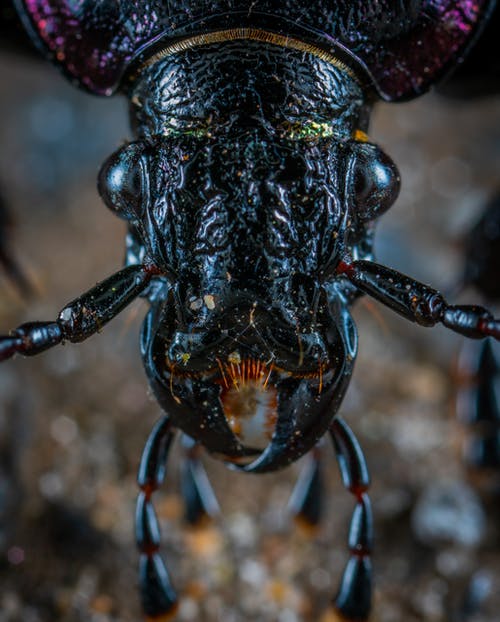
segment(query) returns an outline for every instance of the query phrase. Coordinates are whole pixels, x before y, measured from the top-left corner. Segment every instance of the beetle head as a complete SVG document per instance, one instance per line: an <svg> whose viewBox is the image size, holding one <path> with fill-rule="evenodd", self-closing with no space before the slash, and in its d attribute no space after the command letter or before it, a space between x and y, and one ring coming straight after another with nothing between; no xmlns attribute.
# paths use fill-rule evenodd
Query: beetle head
<svg viewBox="0 0 500 622"><path fill-rule="evenodd" d="M162 138L156 145L138 141L111 157L101 173L101 192L108 204L129 220L142 239L147 252L169 277L172 284L166 304L156 306L145 327L143 351L148 374L157 398L178 427L223 458L246 470L263 471L286 465L310 449L324 433L335 414L348 383L356 351L355 329L340 290L328 298L323 283L345 252L351 252L366 224L392 203L398 178L392 163L376 147L357 141L335 141L329 137L311 141L294 141L279 135L272 138L253 127L219 140L200 141L191 137ZM333 310L332 297L339 303Z"/></svg>

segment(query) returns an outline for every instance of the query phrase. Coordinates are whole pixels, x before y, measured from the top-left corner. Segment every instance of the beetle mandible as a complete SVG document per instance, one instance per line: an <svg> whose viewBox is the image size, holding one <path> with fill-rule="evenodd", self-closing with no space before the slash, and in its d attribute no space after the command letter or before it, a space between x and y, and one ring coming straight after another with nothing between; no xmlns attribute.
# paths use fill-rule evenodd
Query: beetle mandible
<svg viewBox="0 0 500 622"><path fill-rule="evenodd" d="M306 454L328 432L332 438L344 485L356 498L349 538L350 557L332 608L337 619L364 620L370 615L372 526L368 472L359 443L337 412L350 380L357 349L357 335L349 308L362 293L373 297L411 321L428 327L440 323L470 338L500 337L500 323L482 306L450 306L439 292L373 260L373 222L395 202L400 184L396 165L367 137L370 109L377 98L396 102L421 95L462 57L492 10L493 2L351 2L330 3L221 1L83 2L18 0L18 10L34 41L72 80L89 91L106 96L119 90L128 96L135 140L113 154L101 169L98 188L107 206L128 223L127 266L64 307L55 321L26 323L0 341L1 359L17 354L33 355L65 341L80 342L95 333L140 295L152 304L142 331L141 350L150 386L165 413L148 440L139 471L137 538L141 553L140 580L144 611L150 619L165 619L176 612L177 598L159 553L159 531L151 496L163 480L169 448L176 429L235 469L258 474L282 468ZM211 510L194 468L186 477L188 508L194 518ZM315 520L314 472L296 509L305 519Z"/></svg>

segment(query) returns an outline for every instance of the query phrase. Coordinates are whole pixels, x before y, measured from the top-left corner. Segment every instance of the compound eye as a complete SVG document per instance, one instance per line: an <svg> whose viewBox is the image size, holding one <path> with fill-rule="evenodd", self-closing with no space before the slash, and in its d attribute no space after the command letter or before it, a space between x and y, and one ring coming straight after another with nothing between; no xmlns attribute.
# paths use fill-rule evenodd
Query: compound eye
<svg viewBox="0 0 500 622"><path fill-rule="evenodd" d="M399 173L393 161L380 149L376 146L368 143L361 144L357 143L349 168L348 185L348 196L352 197L356 217L363 221L369 221L377 218L390 208L398 196L400 187L400 178Z"/></svg>
<svg viewBox="0 0 500 622"><path fill-rule="evenodd" d="M147 160L145 152L145 145L140 143L132 143L125 146L110 156L101 168L98 179L98 190L107 207L125 220L132 221L140 219L144 212L148 196L148 183Z"/></svg>

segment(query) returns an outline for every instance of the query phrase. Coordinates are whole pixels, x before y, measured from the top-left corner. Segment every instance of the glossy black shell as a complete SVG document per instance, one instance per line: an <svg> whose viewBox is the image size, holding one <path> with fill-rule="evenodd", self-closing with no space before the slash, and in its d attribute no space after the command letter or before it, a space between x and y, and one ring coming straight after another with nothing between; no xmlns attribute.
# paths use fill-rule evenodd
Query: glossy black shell
<svg viewBox="0 0 500 622"><path fill-rule="evenodd" d="M367 89L389 101L409 99L423 93L440 77L459 62L494 7L495 0L326 0L313 2L302 0L116 0L16 0L17 7L34 40L76 83L94 93L108 96L118 89L129 67L140 57L149 55L153 47L197 34L236 28L255 28L297 38L341 57L350 57L349 64L362 73Z"/></svg>

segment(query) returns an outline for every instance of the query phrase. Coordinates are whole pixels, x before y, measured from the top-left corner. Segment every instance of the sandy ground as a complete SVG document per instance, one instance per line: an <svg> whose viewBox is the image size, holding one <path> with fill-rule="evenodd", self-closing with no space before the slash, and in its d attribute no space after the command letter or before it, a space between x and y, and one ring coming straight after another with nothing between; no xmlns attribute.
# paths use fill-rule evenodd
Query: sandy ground
<svg viewBox="0 0 500 622"><path fill-rule="evenodd" d="M141 619L136 590L137 555L133 539L135 475L144 440L160 412L148 392L138 350L138 331L147 306L139 301L86 344L55 349L35 359L17 359L2 366L0 377L0 622L127 622ZM342 412L364 445L373 478L372 495L376 527L375 622L495 622L500 608L500 574L498 502L469 484L459 455L462 430L452 418L454 385L451 367L462 340L443 329L427 330L410 325L379 307L360 304L355 313L360 333L360 353L355 375ZM3 332L27 319L51 319L64 304L121 265L124 227L102 206L94 186L99 165L128 135L124 101L104 101L79 93L64 82L53 69L4 55L0 59L0 182L15 219L15 249L38 291L32 302L23 302L5 279L0 281L0 321ZM329 446L324 448L328 492L324 524L313 540L296 531L285 507L301 464L273 476L236 475L209 458L205 461L224 513L214 527L197 533L184 529L174 453L166 487L156 498L162 525L164 550L174 582L184 596L178 620L290 622L317 621L333 593L346 557L346 534L354 500L342 488ZM454 103L432 95L410 104L382 107L376 112L371 134L399 164L404 184L399 202L383 220L377 246L379 259L449 292L458 280L460 269L460 237L498 183L500 164L500 100ZM481 608L467 618L466 608L477 594L485 594ZM476 300L472 292L460 299Z"/></svg>

